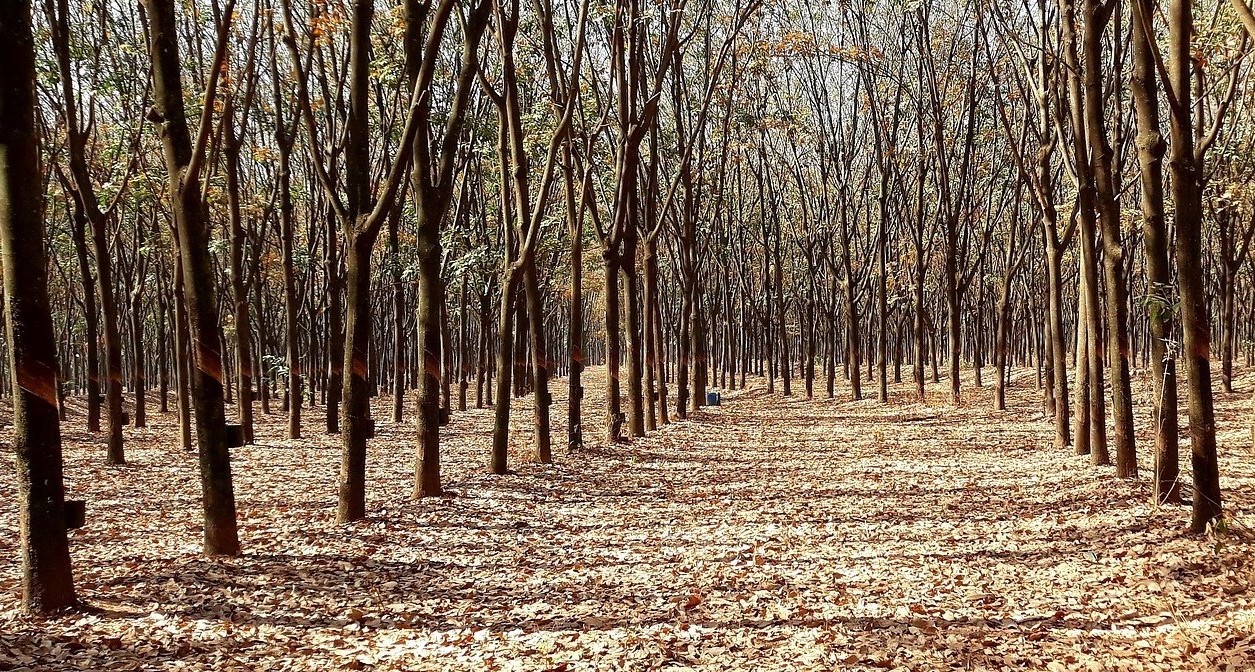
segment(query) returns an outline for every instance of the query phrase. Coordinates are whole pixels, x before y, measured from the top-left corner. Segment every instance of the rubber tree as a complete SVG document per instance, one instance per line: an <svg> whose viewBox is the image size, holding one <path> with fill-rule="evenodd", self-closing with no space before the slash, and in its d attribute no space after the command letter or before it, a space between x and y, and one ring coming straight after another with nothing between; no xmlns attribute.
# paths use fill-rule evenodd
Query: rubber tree
<svg viewBox="0 0 1255 672"><path fill-rule="evenodd" d="M235 2L228 0L219 23L215 51L204 94L204 103L195 137L191 132L186 114L174 0L144 0L149 19L148 32L152 70L154 106L148 116L157 127L169 180L169 196L174 216L190 333L192 371L190 377L200 464L204 526L204 552L208 555L238 555L240 551L225 419L223 353L218 304L209 250L209 231L203 195L202 173L213 123L214 100L225 56Z"/></svg>
<svg viewBox="0 0 1255 672"><path fill-rule="evenodd" d="M252 325L249 310L250 289L245 277L244 259L248 236L241 207L241 155L256 86L255 60L260 13L255 13L242 77L244 82L242 90L237 88L225 102L222 123L222 154L226 179L229 221L229 275L231 294L231 310L234 324L237 368L236 373L238 388L237 414L245 444L254 443L253 402L254 398Z"/></svg>
<svg viewBox="0 0 1255 672"><path fill-rule="evenodd" d="M370 293L372 252L410 163L413 140L420 127L420 93L427 84L418 80L409 94L404 121L393 161L377 185L371 177L379 172L369 156L372 143L370 103L375 94L371 78L371 29L374 18L374 2L364 0L353 4L348 31L348 115L343 142L343 193L338 180L333 179L324 153L309 91L306 65L297 41L290 0L282 1L284 30L283 39L290 52L295 83L313 168L345 237L345 310L341 415L343 420L337 522L344 523L360 520L366 516L366 472L367 442L374 429L370 411L369 355L371 336ZM432 35L442 35L456 4L454 0L444 0L432 14Z"/></svg>
<svg viewBox="0 0 1255 672"><path fill-rule="evenodd" d="M501 167L502 220L508 228L504 243L496 356L498 383L494 413L494 427L489 466L491 474L508 474L508 447L511 369L510 353L514 344L510 323L515 311L513 294L521 281L525 295L535 391L534 410L534 437L538 463L552 462L549 416L550 397L548 385L550 369L543 327L544 312L535 263L536 243L550 203L550 192L557 175L558 161L566 144L579 98L577 92L585 40L588 0L581 3L570 73L559 73L553 46L546 48L547 67L552 69L549 101L560 114L558 123L549 132L548 142L538 166L532 167L528 154L529 142L525 136L523 113L527 101L522 97L516 64L516 43L520 20L519 0L493 0L494 32L501 60L500 82L494 86L485 76L481 78L486 94L498 111L498 151ZM540 22L551 32L550 7L537 3ZM554 85L563 87L560 92L551 90Z"/></svg>
<svg viewBox="0 0 1255 672"><path fill-rule="evenodd" d="M1142 27L1149 24L1152 8L1149 0L1135 0L1131 5L1134 28L1131 35L1133 66L1131 84L1137 129L1135 142L1140 173L1142 226L1146 260L1148 289L1145 304L1150 335L1154 427L1155 431L1153 497L1158 505L1180 502L1177 382L1175 354L1168 343L1173 334L1173 287L1169 248L1171 239L1166 217L1163 176L1163 159L1168 147L1163 135L1159 103L1160 89L1155 67L1153 48Z"/></svg>
<svg viewBox="0 0 1255 672"><path fill-rule="evenodd" d="M105 360L105 405L108 424L107 445L107 459L110 464L125 464L123 442L123 376L122 343L112 259L108 243L110 224L126 189L120 189L108 206L101 207L88 163L88 145L92 131L81 123L75 82L79 80L72 62L69 7L67 0L55 0L55 6L50 3L47 8L51 37L60 75L62 115L65 123L69 181L73 198L89 224L92 249L96 271L96 283L102 319ZM129 179L129 170L122 183Z"/></svg>
<svg viewBox="0 0 1255 672"><path fill-rule="evenodd" d="M418 122L424 130L413 137L413 165L410 178L417 208L416 245L418 269L418 294L416 306L420 367L418 434L419 440L415 463L413 497L437 496L443 493L440 469L441 317L445 291L441 277L443 254L441 243L441 224L449 211L454 192L454 172L458 164L459 146L479 65L478 56L480 42L488 24L491 7L491 0L479 0L463 23L463 40L456 86L440 135L434 138L431 130L433 87L442 41L443 25L424 36L425 13L430 11L429 3L406 0L407 13L405 43L407 77L421 100L418 110Z"/></svg>
<svg viewBox="0 0 1255 672"><path fill-rule="evenodd" d="M1195 66L1191 44L1193 28L1192 4L1187 0L1171 0L1166 11L1168 26L1168 48L1165 62L1157 63L1170 107L1170 145L1169 164L1175 213L1176 242L1175 247L1183 340L1182 359L1185 363L1194 492L1190 530L1200 534L1222 515L1211 369L1211 329L1203 255L1203 189L1206 141L1197 142L1195 124L1203 122L1194 116L1191 85ZM1153 31L1147 30L1148 39L1153 39Z"/></svg>
<svg viewBox="0 0 1255 672"><path fill-rule="evenodd" d="M3 258L5 323L13 397L13 444L18 497L23 608L34 613L51 613L77 604L66 530L62 453L57 401L57 355L47 284L43 196L36 124L35 55L30 0L14 0L0 4L0 69L0 254Z"/></svg>

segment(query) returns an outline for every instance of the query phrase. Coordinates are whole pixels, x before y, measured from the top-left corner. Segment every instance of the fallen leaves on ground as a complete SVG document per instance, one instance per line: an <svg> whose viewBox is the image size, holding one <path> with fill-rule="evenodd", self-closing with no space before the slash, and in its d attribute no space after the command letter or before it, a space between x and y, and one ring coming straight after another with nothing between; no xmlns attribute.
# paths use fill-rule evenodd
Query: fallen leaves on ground
<svg viewBox="0 0 1255 672"><path fill-rule="evenodd" d="M11 458L0 473L0 669L177 670L875 670L1242 670L1255 664L1255 591L1246 511L1255 497L1255 466L1245 424L1250 392L1219 397L1222 479L1233 524L1227 533L1201 538L1182 535L1189 509L1149 506L1150 435L1140 435L1142 481L1118 481L1110 470L1053 447L1031 371L1018 371L1006 414L990 410L990 392L969 386L966 406L955 410L935 385L926 404L913 401L909 385L894 385L890 404L768 395L753 377L748 391L725 393L725 403L630 444L590 447L547 466L528 463L529 402L516 400L512 476L486 474L491 410L456 411L444 434L446 484L457 496L411 502L415 426L380 420L369 454L368 520L347 527L334 524L339 437L323 435L319 409L306 409L305 440L284 440L285 415L262 416L258 444L234 450L233 463L244 556L228 560L201 556L196 457L177 450L172 416L154 415L153 429L127 429L127 466L106 467L100 438L84 433L77 412L65 426L68 492L88 501L88 525L71 534L77 589L92 609L44 620L18 612L17 519ZM594 369L587 380L586 427L600 427L602 371ZM565 404L560 396L553 412L555 445L564 443Z"/></svg>

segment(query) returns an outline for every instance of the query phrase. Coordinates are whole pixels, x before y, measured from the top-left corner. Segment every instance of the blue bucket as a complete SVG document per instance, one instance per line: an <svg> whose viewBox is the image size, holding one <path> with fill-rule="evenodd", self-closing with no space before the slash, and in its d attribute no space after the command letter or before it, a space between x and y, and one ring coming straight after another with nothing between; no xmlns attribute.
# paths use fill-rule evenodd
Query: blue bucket
<svg viewBox="0 0 1255 672"><path fill-rule="evenodd" d="M721 406L721 396L719 392L713 391L708 391L706 395L706 406Z"/></svg>

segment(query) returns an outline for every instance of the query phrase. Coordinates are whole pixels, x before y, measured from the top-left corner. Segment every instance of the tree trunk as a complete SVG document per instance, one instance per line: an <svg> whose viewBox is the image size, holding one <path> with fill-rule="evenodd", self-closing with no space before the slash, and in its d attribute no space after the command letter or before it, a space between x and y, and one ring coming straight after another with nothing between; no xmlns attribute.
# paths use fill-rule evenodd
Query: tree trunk
<svg viewBox="0 0 1255 672"><path fill-rule="evenodd" d="M280 237L284 303L286 360L288 372L287 384L288 410L288 439L301 439L301 415L303 399L302 375L299 354L299 339L298 324L299 300L296 288L296 273L293 256L294 249L294 216L290 182L290 153L291 141L284 133L280 116L276 134L280 149L279 174L279 193Z"/></svg>
<svg viewBox="0 0 1255 672"><path fill-rule="evenodd" d="M612 444L622 440L622 426L625 421L622 413L621 389L620 385L621 365L620 326L619 262L611 250L605 253L605 282L604 295L607 380L606 404L607 414L607 441Z"/></svg>
<svg viewBox="0 0 1255 672"><path fill-rule="evenodd" d="M372 421L369 408L370 394L368 375L368 354L371 331L370 308L370 258L375 237L358 233L349 236L346 252L346 315L343 371L342 432L343 453L341 463L337 523L346 523L360 520L366 516L365 480L367 441L372 431Z"/></svg>
<svg viewBox="0 0 1255 672"><path fill-rule="evenodd" d="M234 128L226 129L227 139L225 150L230 242L229 263L232 313L234 318L238 384L239 388L237 411L245 444L252 444L254 440L253 401L254 396L252 338L252 331L249 314L249 292L244 280L244 248L247 240L240 208L239 161L240 144Z"/></svg>
<svg viewBox="0 0 1255 672"><path fill-rule="evenodd" d="M458 411L467 411L467 398L468 386L471 370L470 359L468 309L469 294L467 277L463 275L461 283L461 293L459 306L458 373Z"/></svg>
<svg viewBox="0 0 1255 672"><path fill-rule="evenodd" d="M690 410L694 412L704 405L708 379L708 366L707 321L703 310L702 289L700 282L695 279L693 287L694 299L694 312L691 332L692 342L691 350L692 356L692 393Z"/></svg>
<svg viewBox="0 0 1255 672"><path fill-rule="evenodd" d="M1102 70L1103 31L1108 19L1098 18L1098 0L1085 0L1085 34L1084 45L1086 66L1084 72L1085 112L1095 187L1093 197L1101 234L1106 284L1107 332L1106 358L1110 373L1116 459L1116 476L1126 478L1136 478L1137 470L1129 361L1128 312L1126 279L1123 270L1125 256L1121 241L1120 212L1115 174L1113 169L1114 153L1108 138L1103 100L1104 96ZM1101 388L1095 386L1096 395L1101 397Z"/></svg>
<svg viewBox="0 0 1255 672"><path fill-rule="evenodd" d="M81 205L75 198L73 207L72 222L72 232L83 291L82 300L84 311L86 356L87 428L89 432L99 432L101 428L100 421L101 405L100 401L99 322L97 313L95 279L92 275L89 264L86 237L87 219Z"/></svg>
<svg viewBox="0 0 1255 672"><path fill-rule="evenodd" d="M107 242L107 223L102 217L96 218L88 217L92 231L93 249L96 263L98 288L103 325L103 343L105 355L106 382L105 387L105 405L108 424L107 451L108 464L125 464L123 442L123 367L120 329L116 295L112 272L112 263Z"/></svg>
<svg viewBox="0 0 1255 672"><path fill-rule="evenodd" d="M63 470L57 401L57 357L47 282L40 159L37 142L34 45L29 0L16 0L0 4L0 89L0 251L3 255L6 336L9 346L8 361L13 387L13 445L18 496L23 609L43 615L77 605L65 522Z"/></svg>
<svg viewBox="0 0 1255 672"><path fill-rule="evenodd" d="M1142 27L1151 21L1141 0L1132 3L1133 29L1132 36L1133 73L1131 80L1135 113L1139 129L1136 141L1141 181L1142 226L1146 257L1148 322L1150 331L1153 412L1155 421L1154 500L1160 505L1180 502L1177 392L1175 357L1167 342L1173 335L1172 314L1172 271L1169 258L1169 235L1165 213L1163 185L1163 158L1167 148L1161 133L1158 84L1153 50Z"/></svg>
<svg viewBox="0 0 1255 672"><path fill-rule="evenodd" d="M688 415L692 369L692 326L695 318L694 299L696 280L693 273L682 271L681 286L681 297L680 326L676 345L677 351L677 368L676 375L677 387L676 414L681 419L686 419ZM773 382L769 379L769 392L774 391Z"/></svg>
<svg viewBox="0 0 1255 672"><path fill-rule="evenodd" d="M388 247L392 260L392 334L393 338L392 349L392 419L394 423L402 423L406 383L405 353L406 349L405 326L405 293L399 254L399 237L398 230L400 218L400 207L394 207L388 222Z"/></svg>
<svg viewBox="0 0 1255 672"><path fill-rule="evenodd" d="M570 147L564 150L564 172L567 178L565 191L567 224L570 236L571 292L568 326L568 349L569 361L568 384L568 450L576 450L583 447L582 421L582 404L583 396L582 375L586 361L583 312L584 308L583 285L583 217L575 198L573 182L573 164Z"/></svg>
<svg viewBox="0 0 1255 672"><path fill-rule="evenodd" d="M414 477L414 498L441 495L440 446L439 417L440 413L441 311L440 263L441 250L435 223L429 220L427 214L420 212L416 240L419 259L418 290L416 305L417 327L417 344L420 350L420 378L418 394L418 451Z"/></svg>
<svg viewBox="0 0 1255 672"><path fill-rule="evenodd" d="M657 249L655 239L647 236L644 243L643 266L643 292L645 380L644 388L645 418L645 430L652 432L658 429L658 414L657 403L659 396L656 390L661 378L658 371L657 342L657 274L656 259Z"/></svg>
<svg viewBox="0 0 1255 672"><path fill-rule="evenodd" d="M344 311L344 277L341 272L339 236L335 222L335 217L332 212L328 217L327 247L325 272L327 279L328 305L327 312L327 327L329 372L327 377L325 429L328 434L340 433L340 415L344 389L345 338Z"/></svg>
<svg viewBox="0 0 1255 672"><path fill-rule="evenodd" d="M550 365L544 330L544 313L543 296L539 285L534 257L530 255L525 259L522 273L527 311L534 389L533 419L534 423L535 458L539 464L552 464L552 456L549 409L552 403L549 389Z"/></svg>
<svg viewBox="0 0 1255 672"><path fill-rule="evenodd" d="M776 244L774 249L775 263L774 287L779 318L778 324L779 334L780 367L782 375L782 391L784 396L792 395L791 382L792 364L790 343L787 325L787 312L784 298L782 261L781 256L781 238L777 235Z"/></svg>
<svg viewBox="0 0 1255 672"><path fill-rule="evenodd" d="M502 273L497 332L496 355L496 393L494 407L494 426L489 469L492 474L501 475L508 474L509 424L510 420L509 416L511 401L511 380L513 373L513 309L514 295L517 288L517 273L507 270Z"/></svg>
<svg viewBox="0 0 1255 672"><path fill-rule="evenodd" d="M1087 303L1084 297L1087 292L1085 274L1080 271L1077 306L1075 360L1076 391L1075 436L1075 455L1089 455L1091 451L1091 444L1093 437L1091 411L1092 379L1090 375L1091 361L1089 331L1087 327L1088 319Z"/></svg>
<svg viewBox="0 0 1255 672"><path fill-rule="evenodd" d="M190 350L190 329L184 283L183 260L176 255L174 280L175 288L175 346L177 395L176 404L180 430L180 448L185 451L192 451L191 426L192 422L190 394L191 389Z"/></svg>
<svg viewBox="0 0 1255 672"><path fill-rule="evenodd" d="M1090 153L1100 150L1090 146L1087 128L1088 82L1083 80L1092 71L1099 71L1100 64L1087 57L1083 73L1078 52L1079 48L1089 48L1092 38L1089 33L1096 9L1094 0L1083 0L1083 10L1086 29L1085 45L1078 46L1082 38L1077 35L1077 20L1075 0L1064 0L1062 24L1065 56L1068 72L1068 91L1073 132L1074 161L1079 183L1077 202L1081 256L1082 293L1079 300L1084 306L1085 320L1077 324L1079 329L1084 329L1087 356L1088 387L1086 397L1089 407L1087 427L1090 433L1088 450L1094 465L1110 464L1106 439L1103 362L1104 356L1101 335L1101 307L1099 299L1096 240L1097 236L1096 189Z"/></svg>
<svg viewBox="0 0 1255 672"><path fill-rule="evenodd" d="M620 268L622 275L624 301L626 312L627 379L629 413L626 419L631 437L642 437L645 433L643 377L643 359L640 294L640 278L637 268L637 237L634 224L629 223Z"/></svg>
<svg viewBox="0 0 1255 672"><path fill-rule="evenodd" d="M1050 336L1051 362L1053 367L1054 401L1055 447L1060 449L1072 444L1069 426L1070 407L1069 396L1066 346L1062 312L1063 308L1061 256L1054 227L1053 218L1043 223L1047 228L1046 253L1049 315L1048 316Z"/></svg>
<svg viewBox="0 0 1255 672"><path fill-rule="evenodd" d="M150 51L153 63L153 89L157 112L161 119L161 132L180 251L184 269L184 289L187 301L194 366L191 376L203 494L204 532L204 552L209 555L238 555L240 551L225 421L221 335L218 319L218 307L208 245L209 239L199 176L190 168L204 158L195 155L185 114L173 0L148 0ZM220 63L215 63L210 82L215 84ZM220 29L225 33L229 28L229 10Z"/></svg>
<svg viewBox="0 0 1255 672"><path fill-rule="evenodd" d="M1172 110L1170 167L1177 234L1175 252L1177 262L1183 336L1183 357L1186 368L1194 493L1191 532L1201 533L1222 514L1210 361L1211 334L1203 259L1203 205L1202 201L1203 159L1194 143L1194 124L1202 122L1192 118L1191 72L1193 65L1191 49L1192 7L1188 0L1170 0L1168 12L1169 36L1168 75L1178 103Z"/></svg>
<svg viewBox="0 0 1255 672"><path fill-rule="evenodd" d="M860 366L861 360L857 309L855 291L853 285L853 279L847 276L843 284L845 295L844 314L845 318L847 363L850 373L849 377L851 385L853 400L862 400L861 377Z"/></svg>
<svg viewBox="0 0 1255 672"><path fill-rule="evenodd" d="M134 411L132 416L133 426L137 428L147 427L146 416L146 393L147 389L145 347L144 338L144 308L142 290L146 280L141 277L131 296L130 314L132 353L132 384L134 399Z"/></svg>

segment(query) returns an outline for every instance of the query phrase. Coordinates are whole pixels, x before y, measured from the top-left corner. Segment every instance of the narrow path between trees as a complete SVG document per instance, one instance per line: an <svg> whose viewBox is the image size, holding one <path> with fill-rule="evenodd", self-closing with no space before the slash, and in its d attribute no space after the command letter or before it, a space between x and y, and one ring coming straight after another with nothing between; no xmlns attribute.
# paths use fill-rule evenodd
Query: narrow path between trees
<svg viewBox="0 0 1255 672"><path fill-rule="evenodd" d="M1055 452L1028 372L1012 391L1009 414L993 413L986 393L970 389L967 407L952 409L938 387L928 404L911 403L907 386L895 386L892 404L769 396L757 387L725 395L725 403L635 443L560 455L553 467L525 463L528 409L517 408L516 474L496 479L484 473L491 411L456 412L448 431L447 475L456 498L409 502L414 427L381 422L370 455L369 521L344 528L333 524L339 447L334 436L282 441L283 415L266 417L256 445L237 450L234 462L245 556L231 561L201 558L195 458L174 448L172 416L152 430L132 430L128 467L105 467L103 447L68 423L67 477L71 494L88 499L88 524L70 542L81 593L98 611L40 622L17 614L15 477L8 457L0 476L0 643L0 669L518 669L522 670L769 669L1244 669L1255 657L1255 594L1244 511L1255 498L1255 464L1242 421L1255 375L1239 381L1243 392L1221 400L1222 472L1236 530L1211 540L1181 537L1187 509L1151 510L1146 483L1120 482L1082 457ZM589 380L586 413L599 413L600 370Z"/></svg>

